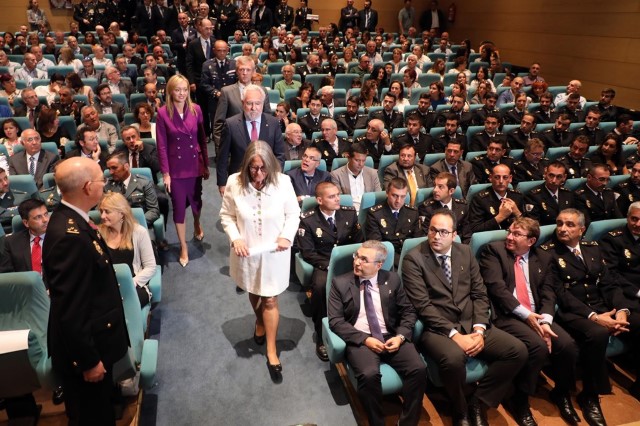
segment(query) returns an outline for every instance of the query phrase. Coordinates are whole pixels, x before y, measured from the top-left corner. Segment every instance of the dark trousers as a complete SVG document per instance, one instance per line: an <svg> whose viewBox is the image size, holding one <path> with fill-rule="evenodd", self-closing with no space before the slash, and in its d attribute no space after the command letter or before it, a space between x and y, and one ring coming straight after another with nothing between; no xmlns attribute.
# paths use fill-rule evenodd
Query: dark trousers
<svg viewBox="0 0 640 426"><path fill-rule="evenodd" d="M210 137L212 133L212 129L211 124L212 121L210 117L208 95L204 91L199 88L196 88L196 97L197 103L201 108L203 115L203 121L205 133L207 137Z"/></svg>
<svg viewBox="0 0 640 426"><path fill-rule="evenodd" d="M5 398L6 409L8 418L9 420L13 420L27 417L30 418L38 418L39 410L34 397L33 394L29 393L21 396L15 397Z"/></svg>
<svg viewBox="0 0 640 426"><path fill-rule="evenodd" d="M327 271L314 268L311 281L312 291L310 302L312 310L312 317L316 334L317 344L322 344L322 319L327 316L326 289Z"/></svg>
<svg viewBox="0 0 640 426"><path fill-rule="evenodd" d="M578 348L572 337L559 325L553 322L551 329L559 338L552 338L552 346L550 354L546 344L540 336L524 322L517 318L504 316L497 318L494 323L497 327L515 337L526 345L528 352L528 359L525 366L516 378L515 384L517 389L528 395L534 395L540 371L546 366L550 367L549 372L555 382L557 391L565 394L575 387L575 367L578 356Z"/></svg>
<svg viewBox="0 0 640 426"><path fill-rule="evenodd" d="M65 394L65 407L67 416L69 420L69 425L75 426L94 425L115 425L115 421L114 409L112 403L113 387L112 366L104 365L107 372L102 381L94 383L86 382L83 378L82 374L74 374L64 373L62 376L63 386Z"/></svg>
<svg viewBox="0 0 640 426"><path fill-rule="evenodd" d="M477 358L487 362L489 367L487 373L479 382L474 396L489 407L497 407L504 398L509 390L514 379L526 362L527 358L527 350L525 345L517 339L496 327L492 327L487 330L483 349ZM421 349L423 353L437 364L443 381L443 385L452 405L452 411L459 414L466 413L468 407L464 392L466 380L466 368L467 356L457 344L447 336L425 330L420 339Z"/></svg>
<svg viewBox="0 0 640 426"><path fill-rule="evenodd" d="M419 421L422 407L422 402L426 384L426 368L424 363L412 343L404 342L397 352L377 354L364 345L359 346L347 345L346 352L347 359L355 374L357 380L358 394L367 414L370 425L375 426L381 426L385 424L382 409L382 392L380 368L380 362L388 363L401 376L403 383L402 393L403 401L403 409L399 421L399 425L417 425Z"/></svg>

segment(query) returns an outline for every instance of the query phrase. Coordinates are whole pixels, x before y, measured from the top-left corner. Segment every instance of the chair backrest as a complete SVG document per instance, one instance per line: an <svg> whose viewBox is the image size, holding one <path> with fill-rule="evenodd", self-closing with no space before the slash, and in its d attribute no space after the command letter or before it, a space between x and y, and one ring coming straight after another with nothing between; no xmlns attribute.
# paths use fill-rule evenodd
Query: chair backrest
<svg viewBox="0 0 640 426"><path fill-rule="evenodd" d="M550 225L546 225L540 226L540 236L536 242L535 246L538 246L550 240L554 234L556 229L556 225L554 224L548 224Z"/></svg>
<svg viewBox="0 0 640 426"><path fill-rule="evenodd" d="M375 192L367 192L362 195L360 206L360 209L358 213L358 221L362 229L364 229L365 222L368 209L376 205L383 203L386 199L386 191L377 191Z"/></svg>
<svg viewBox="0 0 640 426"><path fill-rule="evenodd" d="M521 192L525 196L529 191L535 187L544 183L544 180L536 180L534 181L526 181L520 182L517 186L517 190Z"/></svg>
<svg viewBox="0 0 640 426"><path fill-rule="evenodd" d="M402 268L403 260L406 254L413 249L422 243L427 241L428 237L418 237L406 239L403 243L399 259L398 268L398 273L402 278Z"/></svg>
<svg viewBox="0 0 640 426"><path fill-rule="evenodd" d="M563 186L567 189L571 191L575 191L576 190L582 185L586 182L586 178L572 178L566 180Z"/></svg>
<svg viewBox="0 0 640 426"><path fill-rule="evenodd" d="M610 177L610 182L606 185L610 188L612 188L619 184L624 182L630 179L631 176L628 174L624 174L626 175L614 175ZM636 150L635 146L631 146Z"/></svg>
<svg viewBox="0 0 640 426"><path fill-rule="evenodd" d="M432 153L430 154L426 154L424 157L423 163L426 165L430 166L434 164L438 161L445 158L445 154L443 153Z"/></svg>
<svg viewBox="0 0 640 426"><path fill-rule="evenodd" d="M301 166L301 160L286 160L284 164L283 170L283 174L290 170L297 168ZM319 166L317 168L318 170L325 171L327 170L326 165L326 160L321 158Z"/></svg>
<svg viewBox="0 0 640 426"><path fill-rule="evenodd" d="M399 155L395 154L397 155L382 155L379 162L378 169L379 179L382 184L383 181L384 171L386 167L395 162L398 161Z"/></svg>
<svg viewBox="0 0 640 426"><path fill-rule="evenodd" d="M8 177L9 181L9 185L15 196L15 202L17 206L19 204L18 199L21 198L19 202L24 201L24 199L30 198L34 196L38 193L38 189L35 182L34 177L29 174L23 175L11 175ZM21 192L22 194L18 193Z"/></svg>
<svg viewBox="0 0 640 426"><path fill-rule="evenodd" d="M553 161L562 156L567 154L569 151L569 147L551 147L547 149L545 157L550 161Z"/></svg>
<svg viewBox="0 0 640 426"><path fill-rule="evenodd" d="M53 172L51 172L43 175L43 189L48 189L53 187L56 186L55 178Z"/></svg>
<svg viewBox="0 0 640 426"><path fill-rule="evenodd" d="M616 229L625 226L627 222L627 218L620 218L618 219L609 219L597 221L592 222L589 226L583 237L584 240L589 241L598 241L603 237L605 233Z"/></svg>
<svg viewBox="0 0 640 426"><path fill-rule="evenodd" d="M343 157L337 157L333 159L332 164L332 171L347 164L348 160L347 158ZM374 165L373 159L371 156L367 156L365 162L365 166L373 169Z"/></svg>
<svg viewBox="0 0 640 426"><path fill-rule="evenodd" d="M505 240L507 235L507 230L494 230L492 231L476 232L471 236L470 246L472 254L477 258L482 248L485 245L492 242Z"/></svg>
<svg viewBox="0 0 640 426"><path fill-rule="evenodd" d="M120 133L120 127L118 119L116 114L100 114L99 117L101 121L104 121L114 126L116 129L118 136Z"/></svg>
<svg viewBox="0 0 640 426"><path fill-rule="evenodd" d="M347 273L353 270L353 254L362 246L359 243L340 246L335 246L332 251L327 272L326 296L328 297L330 292L331 284L334 277ZM384 244L387 250L387 256L383 265L382 264L382 269L388 271L392 270L394 257L394 247L390 242L386 241L381 243Z"/></svg>
<svg viewBox="0 0 640 426"><path fill-rule="evenodd" d="M315 197L304 198L301 205L301 212L304 213L315 208L318 204ZM353 207L353 200L351 194L340 194L340 206L348 206Z"/></svg>
<svg viewBox="0 0 640 426"><path fill-rule="evenodd" d="M129 336L132 351L136 362L141 362L142 356L142 350L144 342L144 335L143 318L139 300L129 266L125 264L114 264L113 267L115 271L119 289L122 299L126 324Z"/></svg>
<svg viewBox="0 0 640 426"><path fill-rule="evenodd" d="M491 183L480 183L471 185L470 186L466 196L467 203L470 203L474 195L483 190L491 186Z"/></svg>

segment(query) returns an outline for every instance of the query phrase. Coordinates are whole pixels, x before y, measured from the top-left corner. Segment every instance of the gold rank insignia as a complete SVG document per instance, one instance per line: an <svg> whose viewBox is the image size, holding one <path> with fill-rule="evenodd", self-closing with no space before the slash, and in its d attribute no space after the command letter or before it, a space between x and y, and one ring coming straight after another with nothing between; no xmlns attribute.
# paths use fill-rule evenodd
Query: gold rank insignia
<svg viewBox="0 0 640 426"><path fill-rule="evenodd" d="M78 234L80 233L78 229L74 220L75 219L69 218L67 223L67 227L66 232L70 234Z"/></svg>
<svg viewBox="0 0 640 426"><path fill-rule="evenodd" d="M634 202L634 198L633 194L630 193L628 196L630 202Z"/></svg>
<svg viewBox="0 0 640 426"><path fill-rule="evenodd" d="M625 257L628 259L632 258L631 257L631 253L629 249L625 249L624 252Z"/></svg>
<svg viewBox="0 0 640 426"><path fill-rule="evenodd" d="M484 168L486 169L484 170L487 175L490 175L491 174L488 169Z"/></svg>
<svg viewBox="0 0 640 426"><path fill-rule="evenodd" d="M305 233L305 229L303 228L299 228L298 230L298 234L300 237L304 237Z"/></svg>
<svg viewBox="0 0 640 426"><path fill-rule="evenodd" d="M321 228L317 228L316 231L316 235L318 238L322 237L322 235L323 233Z"/></svg>
<svg viewBox="0 0 640 426"><path fill-rule="evenodd" d="M573 168L569 168L569 173L570 175L574 175L575 174L575 170Z"/></svg>
<svg viewBox="0 0 640 426"><path fill-rule="evenodd" d="M496 212L493 206L491 206L490 209L490 213L495 216L496 214Z"/></svg>
<svg viewBox="0 0 640 426"><path fill-rule="evenodd" d="M567 265L566 264L565 260L563 258L559 258L558 262L559 264L562 268L566 268Z"/></svg>
<svg viewBox="0 0 640 426"><path fill-rule="evenodd" d="M590 200L587 199L586 202L587 207L590 208L592 207L591 204Z"/></svg>
<svg viewBox="0 0 640 426"><path fill-rule="evenodd" d="M385 219L383 217L380 222L381 222L381 226L385 228L387 227L387 223Z"/></svg>
<svg viewBox="0 0 640 426"><path fill-rule="evenodd" d="M329 154L327 150L324 151L324 156L327 157L329 157Z"/></svg>
<svg viewBox="0 0 640 426"><path fill-rule="evenodd" d="M94 240L93 243L96 250L101 256L105 254L104 253L102 249L98 243L98 242Z"/></svg>
<svg viewBox="0 0 640 426"><path fill-rule="evenodd" d="M546 212L547 208L547 204L544 202L542 202L541 205L544 211L545 210Z"/></svg>

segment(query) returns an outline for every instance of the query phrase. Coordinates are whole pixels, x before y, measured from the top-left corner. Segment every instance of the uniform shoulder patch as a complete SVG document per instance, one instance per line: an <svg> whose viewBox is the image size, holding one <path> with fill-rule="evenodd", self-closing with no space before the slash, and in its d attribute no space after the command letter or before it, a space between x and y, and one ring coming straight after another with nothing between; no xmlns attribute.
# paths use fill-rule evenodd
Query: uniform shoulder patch
<svg viewBox="0 0 640 426"><path fill-rule="evenodd" d="M372 212L375 212L383 208L384 205L383 204L379 204L377 205L376 205L370 208L371 213Z"/></svg>
<svg viewBox="0 0 640 426"><path fill-rule="evenodd" d="M74 234L78 235L80 232L77 225L76 221L72 218L67 219L66 229L66 233L69 234Z"/></svg>
<svg viewBox="0 0 640 426"><path fill-rule="evenodd" d="M416 210L418 209L414 206L408 205L410 204L405 204L404 207L409 209L412 210Z"/></svg>
<svg viewBox="0 0 640 426"><path fill-rule="evenodd" d="M301 219L305 219L312 216L317 212L315 211L317 210L313 209L306 212L302 213L301 214Z"/></svg>
<svg viewBox="0 0 640 426"><path fill-rule="evenodd" d="M355 207L351 206L340 206L341 210L351 211L355 211Z"/></svg>
<svg viewBox="0 0 640 426"><path fill-rule="evenodd" d="M473 158L474 160L478 161L482 161L482 155L478 156L477 156Z"/></svg>
<svg viewBox="0 0 640 426"><path fill-rule="evenodd" d="M518 160L516 161L515 161L513 165L515 166L519 166L522 165L522 160Z"/></svg>
<svg viewBox="0 0 640 426"><path fill-rule="evenodd" d="M521 192L517 189L508 189L507 191L511 193L521 194Z"/></svg>
<svg viewBox="0 0 640 426"><path fill-rule="evenodd" d="M623 182L617 185L620 188L625 188L629 186L629 182Z"/></svg>
<svg viewBox="0 0 640 426"><path fill-rule="evenodd" d="M579 195L580 195L584 193L585 191L584 187L583 189L579 189L574 192Z"/></svg>
<svg viewBox="0 0 640 426"><path fill-rule="evenodd" d="M542 188L536 188L532 190L529 192L533 194L538 194L542 192Z"/></svg>
<svg viewBox="0 0 640 426"><path fill-rule="evenodd" d="M460 204L466 204L466 201L463 199L452 198L453 202Z"/></svg>
<svg viewBox="0 0 640 426"><path fill-rule="evenodd" d="M547 243L545 243L540 245L539 247L544 250L547 251L552 249L555 247L555 243L551 242Z"/></svg>
<svg viewBox="0 0 640 426"><path fill-rule="evenodd" d="M490 191L486 189L481 191L476 195L483 198L488 196L490 195Z"/></svg>
<svg viewBox="0 0 640 426"><path fill-rule="evenodd" d="M585 246L598 246L598 242L596 241L581 241L581 244Z"/></svg>
<svg viewBox="0 0 640 426"><path fill-rule="evenodd" d="M617 237L623 235L623 231L621 230L612 230L614 231L610 231L607 233L613 237Z"/></svg>

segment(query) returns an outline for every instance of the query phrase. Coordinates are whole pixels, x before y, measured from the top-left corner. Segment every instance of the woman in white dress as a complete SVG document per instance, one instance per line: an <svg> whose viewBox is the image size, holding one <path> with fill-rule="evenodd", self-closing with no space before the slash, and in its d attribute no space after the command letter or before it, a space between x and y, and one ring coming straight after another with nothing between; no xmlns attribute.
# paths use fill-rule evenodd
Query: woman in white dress
<svg viewBox="0 0 640 426"><path fill-rule="evenodd" d="M277 353L276 340L279 318L278 300L277 296L286 290L289 284L290 258L290 248L298 228L300 211L294 190L289 177L281 173L280 166L271 149L265 142L255 141L248 146L239 171L229 177L225 191L220 212L221 222L231 243L230 258L230 274L236 285L249 293L249 298L256 317L254 336L255 342L260 345L267 343L266 353L268 370L274 382L280 382L282 367Z"/></svg>

